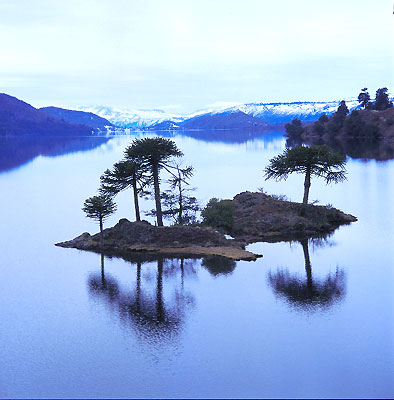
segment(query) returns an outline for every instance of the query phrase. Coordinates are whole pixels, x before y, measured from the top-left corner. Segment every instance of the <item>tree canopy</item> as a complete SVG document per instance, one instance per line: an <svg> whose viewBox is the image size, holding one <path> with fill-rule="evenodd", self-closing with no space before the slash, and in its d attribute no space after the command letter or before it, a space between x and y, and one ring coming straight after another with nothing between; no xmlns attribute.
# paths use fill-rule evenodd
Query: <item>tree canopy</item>
<svg viewBox="0 0 394 400"><path fill-rule="evenodd" d="M269 164L265 169L265 179L275 178L276 180L287 179L289 174L294 173L300 173L305 175L303 205L308 204L309 189L311 184L310 180L312 176L324 178L327 184L332 182L337 183L346 179L346 172L345 167L346 161L346 157L336 152L327 145L313 145L309 147L300 145L292 148L288 148L281 154L271 159Z"/></svg>
<svg viewBox="0 0 394 400"><path fill-rule="evenodd" d="M183 154L178 148L173 140L160 137L151 138L135 139L130 146L125 149L125 158L138 161L142 167L149 171L153 180L154 192L156 207L157 226L163 226L163 215L161 207L160 184L159 174L161 169L165 168L168 172L171 168L169 161L174 157L181 157Z"/></svg>
<svg viewBox="0 0 394 400"><path fill-rule="evenodd" d="M287 136L292 137L296 137L300 138L304 130L302 126L302 121L296 118L292 120L291 123L287 123L285 126L285 129L287 133Z"/></svg>
<svg viewBox="0 0 394 400"><path fill-rule="evenodd" d="M100 191L110 194L114 195L127 188L132 185L135 178L140 178L142 174L138 164L136 162L128 160L124 160L114 164L112 171L108 169L100 176L101 184Z"/></svg>
<svg viewBox="0 0 394 400"><path fill-rule="evenodd" d="M100 226L101 237L102 237L103 225L103 221L109 216L115 212L117 208L110 195L106 194L101 194L89 198L85 200L82 210L85 212L87 217L99 222Z"/></svg>
<svg viewBox="0 0 394 400"><path fill-rule="evenodd" d="M145 171L140 162L137 160L127 159L114 164L112 172L108 168L100 178L101 182L100 192L114 196L124 189L131 187L133 188L135 212L137 221L140 221L140 217L138 195L143 192L143 188L149 183L149 179L144 175Z"/></svg>
<svg viewBox="0 0 394 400"><path fill-rule="evenodd" d="M184 155L178 148L173 140L160 137L153 138L134 139L132 144L125 149L125 155L126 159L130 159L139 160L140 162L148 167L152 168L152 166L157 165L159 169L163 168L171 157L180 157Z"/></svg>
<svg viewBox="0 0 394 400"><path fill-rule="evenodd" d="M371 99L367 88L363 88L358 96L358 100L361 106L362 107L366 108L368 104Z"/></svg>
<svg viewBox="0 0 394 400"><path fill-rule="evenodd" d="M196 188L188 188L189 184L189 180L193 175L193 166L188 166L182 169L178 163L170 167L175 169L171 172L171 177L167 180L171 188L161 193L161 197L163 204L163 216L168 219L172 219L174 223L180 225L191 224L196 222L196 214L200 209L200 208L197 198L188 194ZM156 215L156 211L152 210L149 215Z"/></svg>
<svg viewBox="0 0 394 400"><path fill-rule="evenodd" d="M376 95L374 108L377 110L385 110L385 109L393 107L393 103L389 100L388 93L387 95L388 90L385 86L384 88L381 88L376 91Z"/></svg>

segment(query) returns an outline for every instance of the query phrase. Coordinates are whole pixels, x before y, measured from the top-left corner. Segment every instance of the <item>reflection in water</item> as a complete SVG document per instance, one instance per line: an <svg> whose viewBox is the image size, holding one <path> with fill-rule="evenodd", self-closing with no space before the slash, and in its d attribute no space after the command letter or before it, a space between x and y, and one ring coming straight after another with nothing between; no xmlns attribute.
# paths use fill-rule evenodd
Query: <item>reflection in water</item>
<svg viewBox="0 0 394 400"><path fill-rule="evenodd" d="M385 161L394 159L394 147L392 143L380 140L356 139L348 139L342 138L342 139L319 137L312 137L305 141L292 139L288 138L286 142L286 147L293 147L305 143L311 145L321 145L325 144L331 147L338 152L346 155L354 159L360 159L363 161L374 159L378 161Z"/></svg>
<svg viewBox="0 0 394 400"><path fill-rule="evenodd" d="M51 156L56 156L79 151L86 151L91 150L107 142L110 138L101 136L83 137L45 137L27 136L25 137L0 137L0 172L6 171L20 166L32 160L40 155Z"/></svg>
<svg viewBox="0 0 394 400"><path fill-rule="evenodd" d="M101 274L95 273L88 278L88 285L90 294L104 300L111 311L117 313L120 319L136 331L137 336L144 339L151 344L160 343L164 340L169 341L173 340L181 331L184 323L186 312L195 305L195 300L191 293L186 290L184 283L185 277L196 273L195 264L198 260L184 259L168 259L156 256L155 262L157 266L156 279L152 282L143 279L141 272L143 260L141 254L136 261L136 277L133 289L125 289L112 277L106 276L104 270L104 258L102 254L102 261ZM180 277L179 281L171 282L166 286L168 278ZM154 286L152 291L151 282Z"/></svg>
<svg viewBox="0 0 394 400"><path fill-rule="evenodd" d="M342 300L345 296L346 292L345 279L345 272L341 269L337 268L335 274L329 273L325 279L312 278L312 271L309 253L308 240L306 239L300 242L302 246L305 260L306 280L295 274L290 274L288 270L277 270L276 273L269 272L268 277L268 281L276 295L287 300L293 306L300 309L310 310L318 307L323 308L327 308Z"/></svg>
<svg viewBox="0 0 394 400"><path fill-rule="evenodd" d="M248 129L227 129L207 130L207 129L163 131L149 131L159 136L175 138L175 137L180 136L188 137L205 142L212 142L232 144L239 144L244 143L258 139L263 141L266 143L271 143L283 138L284 130L274 130L267 127L267 129L250 130Z"/></svg>
<svg viewBox="0 0 394 400"><path fill-rule="evenodd" d="M181 333L188 311L195 307L195 299L191 292L185 288L185 281L196 277L200 263L214 276L231 274L236 266L236 262L222 257L188 258L166 258L159 255L137 253L128 256L127 261L136 266L136 276L132 288L126 288L116 279L105 273L104 264L104 255L101 253L101 273L91 273L88 279L88 286L90 295L104 302L112 313L116 313L120 320L135 331L138 337L153 345L173 341ZM148 270L154 265L156 271L153 279ZM146 274L142 274L142 268L147 270Z"/></svg>
<svg viewBox="0 0 394 400"><path fill-rule="evenodd" d="M104 256L105 255L101 254L101 272L100 276L96 275L91 277L88 282L90 291L96 295L101 296L110 302L111 304L115 302L119 295L119 287L117 281L111 277L105 277L104 264Z"/></svg>
<svg viewBox="0 0 394 400"><path fill-rule="evenodd" d="M0 137L0 172L16 168L28 162L41 155L48 156L56 156L79 151L86 151L91 150L109 141L111 137L102 136L80 137L82 136L70 137L52 137L27 136L23 137ZM267 143L274 142L283 137L283 131L276 131L222 130L214 131L200 130L195 131L167 131L149 132L165 137L170 137L183 136L206 142L237 143L244 143L258 139Z"/></svg>
<svg viewBox="0 0 394 400"><path fill-rule="evenodd" d="M265 142L272 142L281 138L283 138L283 131L273 131L272 129L262 130L257 130L239 129L237 130L217 130L183 131L181 135L192 137L192 138L206 142L218 142L236 144L244 143L258 139L262 140Z"/></svg>
<svg viewBox="0 0 394 400"><path fill-rule="evenodd" d="M234 270L236 266L236 261L222 257L216 256L209 256L211 257L206 257L202 260L202 264L213 276L222 275L226 275L231 274Z"/></svg>

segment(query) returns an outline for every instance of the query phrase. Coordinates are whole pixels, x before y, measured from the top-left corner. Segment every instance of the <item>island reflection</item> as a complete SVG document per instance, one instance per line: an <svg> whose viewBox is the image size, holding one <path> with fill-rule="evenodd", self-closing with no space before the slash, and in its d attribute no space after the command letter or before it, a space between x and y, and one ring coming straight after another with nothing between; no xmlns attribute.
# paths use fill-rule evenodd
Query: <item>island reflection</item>
<svg viewBox="0 0 394 400"><path fill-rule="evenodd" d="M185 281L196 279L200 267L204 267L213 276L232 274L237 262L219 257L207 257L202 259L194 258L169 258L157 255L136 254L135 256L128 256L126 260L135 266L136 276L132 287L125 287L115 278L105 273L105 257L101 253L101 271L89 275L87 282L89 293L93 298L98 299L105 304L110 312L116 314L121 321L138 335L136 336L153 345L173 342L182 331L187 315L197 305L193 293L185 287ZM155 276L149 274L153 265L155 270Z"/></svg>
<svg viewBox="0 0 394 400"><path fill-rule="evenodd" d="M318 309L327 309L343 300L346 294L346 276L344 270L337 267L335 274L330 273L323 279L313 278L312 273L312 267L309 254L309 243L308 238L300 241L303 251L305 263L306 278L302 278L297 274L291 274L288 269L279 269L275 272L268 272L268 282L277 297L283 299L293 307L297 309L310 311ZM322 246L324 242L320 239L315 245Z"/></svg>
<svg viewBox="0 0 394 400"><path fill-rule="evenodd" d="M0 137L0 172L2 172L17 168L33 160L40 155L53 157L75 152L80 151L89 151L94 149L109 141L110 137L98 136L85 137L81 136L77 137L51 137L29 136L21 136L19 137Z"/></svg>
<svg viewBox="0 0 394 400"><path fill-rule="evenodd" d="M394 159L394 146L392 143L385 141L361 139L341 138L342 139L332 138L327 138L315 137L306 141L300 140L296 140L289 138L286 141L286 147L293 147L305 143L309 145L327 145L340 153L348 156L353 159L359 159L362 161L374 160L379 161L386 161Z"/></svg>

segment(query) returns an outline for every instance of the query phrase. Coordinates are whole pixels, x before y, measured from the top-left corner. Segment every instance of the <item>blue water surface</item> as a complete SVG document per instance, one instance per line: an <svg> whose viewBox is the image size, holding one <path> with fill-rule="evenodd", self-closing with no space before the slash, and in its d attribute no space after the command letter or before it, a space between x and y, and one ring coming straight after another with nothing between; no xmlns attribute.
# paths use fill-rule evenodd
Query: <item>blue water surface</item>
<svg viewBox="0 0 394 400"><path fill-rule="evenodd" d="M96 193L102 172L122 158L124 149L136 135L63 143L56 147L8 139L0 161L1 257L0 398L159 398L213 398L392 398L394 394L394 160L383 161L347 159L348 181L328 186L317 179L312 181L310 198L357 216L358 221L340 228L326 241L311 241L303 247L301 243L254 243L247 248L265 256L255 262L232 262L221 259L137 259L103 258L98 254L56 247L54 243L70 239L86 231L96 233L99 227L80 211L84 200ZM303 176L291 175L287 181L264 181L263 170L269 160L286 148L282 131L260 134L223 131L218 133L198 132L193 135L174 134L173 138L184 154L184 163L196 168L191 184L197 188L195 193L203 205L212 197L231 198L239 192L261 188L270 193L284 194L293 201L302 200ZM131 190L117 195L118 210L105 224L112 227L120 218L134 219ZM153 200L141 200L141 209L153 209ZM305 265L305 250L310 255L310 266Z"/></svg>

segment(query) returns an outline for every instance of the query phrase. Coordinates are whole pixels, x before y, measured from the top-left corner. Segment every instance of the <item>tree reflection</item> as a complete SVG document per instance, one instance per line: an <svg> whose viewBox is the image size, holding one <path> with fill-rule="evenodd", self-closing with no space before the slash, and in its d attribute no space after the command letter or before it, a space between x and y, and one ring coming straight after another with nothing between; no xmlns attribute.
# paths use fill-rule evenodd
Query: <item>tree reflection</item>
<svg viewBox="0 0 394 400"><path fill-rule="evenodd" d="M95 273L88 278L88 285L90 294L106 302L110 310L116 313L121 320L137 332L138 336L153 344L156 343L160 344L163 340L172 340L181 332L188 309L194 306L195 300L191 293L186 290L184 286L185 271L190 274L195 273L193 265L197 260L167 259L163 257L156 257L157 270L153 289L150 281L143 280L142 273L143 257L139 255L136 261L136 276L134 287L126 289L113 278L105 275L104 268L104 257L102 256L101 274ZM165 282L169 277L181 279L174 279L170 282ZM147 264L153 262L149 256ZM166 275L166 271L172 271Z"/></svg>
<svg viewBox="0 0 394 400"><path fill-rule="evenodd" d="M275 273L269 272L268 276L268 280L276 295L286 299L292 305L298 308L305 309L309 309L318 307L323 308L327 308L342 300L345 296L346 292L345 281L345 272L341 269L337 268L335 274L329 273L325 279L321 279L313 278L312 273L311 261L310 260L308 239L300 240L303 250L305 262L306 280L295 274L291 274L287 269L277 270Z"/></svg>
<svg viewBox="0 0 394 400"><path fill-rule="evenodd" d="M117 299L119 295L119 286L116 280L110 276L106 277L104 267L104 256L105 255L101 254L101 275L95 274L91 275L88 280L88 284L90 292L95 295L101 296L106 299L110 304L114 303Z"/></svg>
<svg viewBox="0 0 394 400"><path fill-rule="evenodd" d="M202 265L214 276L223 275L227 275L231 274L234 270L236 266L236 261L222 257L218 256L211 256L205 257L202 261Z"/></svg>

